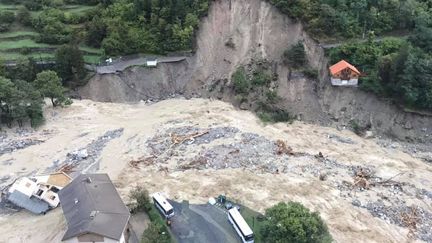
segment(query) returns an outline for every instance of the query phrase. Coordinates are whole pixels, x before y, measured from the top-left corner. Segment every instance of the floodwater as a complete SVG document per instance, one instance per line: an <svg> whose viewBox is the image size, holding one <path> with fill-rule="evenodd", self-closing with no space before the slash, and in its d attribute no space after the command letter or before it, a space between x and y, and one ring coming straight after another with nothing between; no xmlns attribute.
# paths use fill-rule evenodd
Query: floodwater
<svg viewBox="0 0 432 243"><path fill-rule="evenodd" d="M44 142L0 156L0 177L8 175L14 177L28 173L41 173L55 161L63 161L67 154L80 148L101 136L107 131L123 128L123 134L107 143L98 159L100 173L108 173L118 189L125 202L129 202L128 191L135 186L141 185L147 188L150 192L163 191L175 201L188 200L192 203L206 203L209 197L224 194L237 200L247 206L261 212L280 201L296 200L310 208L318 211L328 225L331 233L337 242L408 242L407 229L396 226L373 216L365 209L354 207L349 200L345 200L335 186L333 180L323 181L309 174L289 173L274 174L263 171L246 168L216 170L212 169L177 171L172 164L132 167L127 163L134 159L152 155L145 142L160 129L180 123L203 128L222 126L236 127L243 132L255 133L272 140L282 139L296 152L315 154L321 152L327 156L349 165L374 166L377 175L387 178L401 172L406 172L398 179L431 191L432 166L396 149L381 148L373 139L363 139L348 131L339 131L333 128L323 127L301 123L264 125L251 112L238 110L226 103L201 99L172 99L149 105L143 103L129 104L100 103L87 100L75 101L71 107L54 109L50 107L46 108L47 123L29 136ZM60 209L56 209L44 216L36 216L24 211L10 215L0 215L0 242L58 242L67 227ZM328 134L332 134L352 140L354 144L340 143L328 138ZM21 138L9 130L9 137L15 139ZM193 150L186 156L193 157L200 150ZM432 205L425 202L422 206L430 211ZM306 160L297 163L315 163ZM374 200L375 195L370 194L370 199ZM12 161L12 163L1 163L5 161ZM344 180L351 180L344 175ZM407 199L414 203L414 199Z"/></svg>

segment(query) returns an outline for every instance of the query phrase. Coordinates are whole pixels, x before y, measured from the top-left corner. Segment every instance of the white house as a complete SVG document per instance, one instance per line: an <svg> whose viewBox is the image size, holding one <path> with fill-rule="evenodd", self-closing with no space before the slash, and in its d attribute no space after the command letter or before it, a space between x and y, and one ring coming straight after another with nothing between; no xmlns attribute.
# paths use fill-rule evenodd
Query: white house
<svg viewBox="0 0 432 243"><path fill-rule="evenodd" d="M23 177L17 180L9 189L8 200L18 206L37 214L46 213L50 208L54 208L59 205L60 201L57 193L72 180L66 173L58 172L48 175L38 176L27 178L28 177Z"/></svg>

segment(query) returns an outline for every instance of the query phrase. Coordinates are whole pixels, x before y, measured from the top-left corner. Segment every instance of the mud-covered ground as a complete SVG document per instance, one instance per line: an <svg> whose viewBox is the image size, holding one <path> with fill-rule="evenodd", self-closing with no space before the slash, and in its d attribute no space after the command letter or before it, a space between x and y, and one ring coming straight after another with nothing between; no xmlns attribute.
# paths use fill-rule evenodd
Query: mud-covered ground
<svg viewBox="0 0 432 243"><path fill-rule="evenodd" d="M46 109L47 123L35 131L28 129L9 130L2 133L0 163L0 187L4 187L20 176L47 172L68 164L80 171L109 173L125 201L129 203L128 192L137 185L144 185L150 192L163 191L176 201L185 199L195 203L206 203L209 197L225 194L260 212L280 201L292 200L301 202L313 210L319 211L337 242L404 242L423 239L430 242L431 213L432 209L431 188L432 168L430 162L417 156L422 145L416 146L416 152L404 144L388 140L368 139L361 138L349 131L311 125L303 123L264 125L250 112L237 110L231 105L223 102L200 99L174 99L152 104L121 104L99 103L86 100L76 101L70 108ZM0 242L56 242L61 238L66 226L60 208L42 216L35 216L24 211L4 210L0 216ZM407 217L416 218L414 235L410 239ZM357 180L362 179L360 170L367 182Z"/></svg>

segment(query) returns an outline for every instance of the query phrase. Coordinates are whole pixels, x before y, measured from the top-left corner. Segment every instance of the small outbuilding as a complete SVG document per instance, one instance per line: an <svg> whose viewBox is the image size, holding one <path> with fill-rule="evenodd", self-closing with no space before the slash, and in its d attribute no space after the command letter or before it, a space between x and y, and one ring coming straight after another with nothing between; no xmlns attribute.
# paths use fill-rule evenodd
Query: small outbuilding
<svg viewBox="0 0 432 243"><path fill-rule="evenodd" d="M358 80L361 73L358 69L346 61L345 60L341 60L341 61L333 65L329 68L330 70L331 78L331 82L333 86L357 86L358 84Z"/></svg>
<svg viewBox="0 0 432 243"><path fill-rule="evenodd" d="M62 239L63 242L73 243L84 242L99 242L122 243L128 242L127 228L130 216L129 210L125 205L119 195L115 187L107 174L81 174L59 192L60 201L63 212L66 219L68 228Z"/></svg>

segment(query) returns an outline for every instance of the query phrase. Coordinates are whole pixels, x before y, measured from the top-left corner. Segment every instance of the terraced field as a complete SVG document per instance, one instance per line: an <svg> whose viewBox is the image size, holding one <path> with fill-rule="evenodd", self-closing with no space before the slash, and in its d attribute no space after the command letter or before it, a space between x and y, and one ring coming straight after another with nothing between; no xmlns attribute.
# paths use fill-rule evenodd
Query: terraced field
<svg viewBox="0 0 432 243"><path fill-rule="evenodd" d="M0 33L0 59L7 61L14 61L22 58L31 57L35 58L37 60L54 60L55 52L59 45L53 45L36 42L39 35L34 29L22 26L18 23L14 23L8 32ZM85 62L89 64L98 64L103 53L102 50L88 47L83 45L79 47L83 52ZM72 5L66 5L61 9L67 14L84 14L96 6ZM0 11L11 11L16 12L20 6L0 3ZM75 30L83 29L83 24L67 25ZM35 17L42 11L32 11L30 16Z"/></svg>

